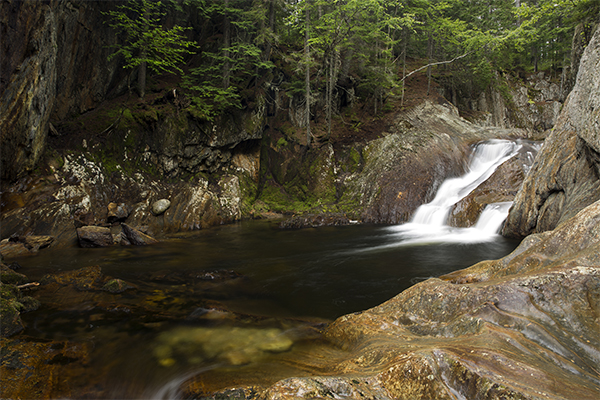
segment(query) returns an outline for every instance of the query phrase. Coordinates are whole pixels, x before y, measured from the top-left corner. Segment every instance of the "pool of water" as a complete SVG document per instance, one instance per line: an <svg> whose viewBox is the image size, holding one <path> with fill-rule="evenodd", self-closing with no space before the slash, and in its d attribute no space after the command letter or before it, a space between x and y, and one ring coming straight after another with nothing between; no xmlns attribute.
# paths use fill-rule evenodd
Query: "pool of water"
<svg viewBox="0 0 600 400"><path fill-rule="evenodd" d="M72 248L43 250L36 257L19 260L23 273L33 280L40 279L45 273L72 270L93 265L99 265L105 275L122 279L137 287L118 295L102 293L75 306L71 304L62 308L45 293L41 299L44 305L37 311L25 315L26 335L45 339L83 341L94 344L90 366L96 383L94 394L103 398L148 397L148 392L204 369L210 369L213 376L219 376L218 367L235 365L240 352L229 352L226 357L197 346L209 335L228 341L227 332L242 328L242 336L249 336L256 328L266 335L273 327L293 338L295 352L319 339L310 328L343 315L373 307L389 299L417 282L472 265L480 260L500 258L514 249L518 243L498 236L480 243L405 241L394 227L362 225L295 230L281 230L275 221L249 221L172 237L156 245L144 247L118 247L95 249ZM167 337L199 337L193 347L181 347L183 339L169 345L180 350L168 350L168 356L160 356ZM241 364L248 364L260 351L241 353ZM133 311L110 313L105 311L115 304Z"/></svg>

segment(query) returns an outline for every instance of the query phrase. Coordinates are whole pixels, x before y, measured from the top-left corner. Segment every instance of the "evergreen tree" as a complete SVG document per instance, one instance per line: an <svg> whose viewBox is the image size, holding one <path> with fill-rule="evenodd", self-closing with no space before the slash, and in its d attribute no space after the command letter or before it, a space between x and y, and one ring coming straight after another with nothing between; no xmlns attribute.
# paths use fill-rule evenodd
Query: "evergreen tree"
<svg viewBox="0 0 600 400"><path fill-rule="evenodd" d="M138 69L138 88L141 99L145 96L147 67L154 73L169 72L182 72L180 66L185 55L193 53L188 49L193 46L193 42L187 41L183 34L184 28L176 25L169 29L165 29L161 23L161 18L167 14L161 1L133 0L118 6L117 10L113 10L107 13L110 18L110 26L120 31L125 37L124 43L115 45L116 51L109 56L109 60L120 54L124 59L124 68L131 69Z"/></svg>

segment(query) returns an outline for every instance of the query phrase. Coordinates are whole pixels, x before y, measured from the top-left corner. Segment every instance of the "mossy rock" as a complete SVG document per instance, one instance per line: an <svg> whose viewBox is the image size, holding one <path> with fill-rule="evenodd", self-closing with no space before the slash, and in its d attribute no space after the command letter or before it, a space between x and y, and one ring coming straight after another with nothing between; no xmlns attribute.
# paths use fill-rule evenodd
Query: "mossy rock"
<svg viewBox="0 0 600 400"><path fill-rule="evenodd" d="M21 313L35 310L40 306L40 302L38 300L28 296L22 296L17 286L0 283L0 319L2 322L0 325L0 336L7 337L13 335L23 330L24 326L20 316Z"/></svg>
<svg viewBox="0 0 600 400"><path fill-rule="evenodd" d="M29 280L25 275L18 273L4 265L0 265L0 282L7 284L20 285L25 283Z"/></svg>
<svg viewBox="0 0 600 400"><path fill-rule="evenodd" d="M102 290L107 291L111 293L116 294L124 292L125 290L134 288L135 287L131 285L124 281L120 279L112 279L107 282L106 282L102 288Z"/></svg>

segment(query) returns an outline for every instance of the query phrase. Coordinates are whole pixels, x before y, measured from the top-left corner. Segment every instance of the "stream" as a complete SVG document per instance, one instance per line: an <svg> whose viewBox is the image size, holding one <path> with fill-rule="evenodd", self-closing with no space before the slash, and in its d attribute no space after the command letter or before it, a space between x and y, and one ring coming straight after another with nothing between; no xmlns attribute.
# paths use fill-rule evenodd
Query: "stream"
<svg viewBox="0 0 600 400"><path fill-rule="evenodd" d="M376 306L418 282L470 266L482 260L499 258L511 252L518 244L497 234L511 203L496 203L485 208L475 228L453 228L444 224L450 207L493 173L496 167L522 149L516 142L494 141L475 151L466 177L446 181L433 201L419 209L410 223L396 226L357 225L290 230L279 229L277 221L263 220L249 221L173 236L153 246L89 249L76 247L43 250L37 257L19 260L23 271L31 280L39 280L47 273L73 270L89 266L100 266L104 275L124 280L134 288L121 293L68 291L53 293L40 289L37 296L43 303L39 310L22 315L27 326L24 334L39 340L66 340L91 343L91 361L74 384L78 398L177 398L179 384L195 376L206 376L202 390L210 392L233 382L269 382L295 374L311 374L307 370L293 367L291 360L321 345L325 354L336 351L323 342L318 333L320 326L340 316Z"/></svg>

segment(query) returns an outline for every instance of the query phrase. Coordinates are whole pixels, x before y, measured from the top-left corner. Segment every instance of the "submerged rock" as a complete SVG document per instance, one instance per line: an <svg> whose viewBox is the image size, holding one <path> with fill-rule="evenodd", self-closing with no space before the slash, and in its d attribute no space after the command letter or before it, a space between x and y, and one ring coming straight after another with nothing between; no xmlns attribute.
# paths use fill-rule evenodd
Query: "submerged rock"
<svg viewBox="0 0 600 400"><path fill-rule="evenodd" d="M60 398L75 398L68 383L80 379L80 370L90 363L92 347L91 342L45 341L35 342L16 339L0 339L0 345L2 349L2 356L0 362L0 380L1 394L3 398L41 399Z"/></svg>
<svg viewBox="0 0 600 400"><path fill-rule="evenodd" d="M90 290L98 284L103 276L100 266L91 266L89 267L85 267L77 270L69 271L53 274L49 274L44 276L41 281L42 284L56 283L60 285L72 285L79 290Z"/></svg>
<svg viewBox="0 0 600 400"><path fill-rule="evenodd" d="M279 226L284 229L305 228L311 227L334 226L347 225L352 224L350 220L345 214L339 213L322 213L320 214L305 214L292 216L292 217L281 222Z"/></svg>
<svg viewBox="0 0 600 400"><path fill-rule="evenodd" d="M281 330L274 328L219 327L215 328L195 327L182 327L160 334L157 343L152 352L162 366L173 366L180 359L192 364L196 364L206 361L216 360L235 365L246 364L259 359L266 353L287 351L294 343Z"/></svg>
<svg viewBox="0 0 600 400"><path fill-rule="evenodd" d="M135 288L133 286L124 281L120 279L112 279L107 282L106 282L102 288L102 289L111 293L121 293L129 289Z"/></svg>

